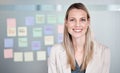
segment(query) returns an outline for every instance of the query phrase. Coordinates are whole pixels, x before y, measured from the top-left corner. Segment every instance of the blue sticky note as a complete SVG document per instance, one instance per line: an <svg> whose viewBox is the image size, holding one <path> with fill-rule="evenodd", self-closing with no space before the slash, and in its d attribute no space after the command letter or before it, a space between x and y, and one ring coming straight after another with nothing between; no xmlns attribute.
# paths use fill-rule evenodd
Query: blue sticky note
<svg viewBox="0 0 120 73"><path fill-rule="evenodd" d="M32 44L32 50L37 50L41 49L41 45L40 41L33 41Z"/></svg>
<svg viewBox="0 0 120 73"><path fill-rule="evenodd" d="M6 38L4 41L4 46L5 48L9 48L13 47L14 42L12 38Z"/></svg>
<svg viewBox="0 0 120 73"><path fill-rule="evenodd" d="M27 17L25 19L25 24L28 25L34 25L34 18L31 16Z"/></svg>
<svg viewBox="0 0 120 73"><path fill-rule="evenodd" d="M48 57L50 55L51 47L47 47L47 51Z"/></svg>
<svg viewBox="0 0 120 73"><path fill-rule="evenodd" d="M53 34L54 27L52 26L44 26L44 34L46 35L48 35L51 34L49 35Z"/></svg>
<svg viewBox="0 0 120 73"><path fill-rule="evenodd" d="M63 34L58 34L58 43L61 43L63 40Z"/></svg>

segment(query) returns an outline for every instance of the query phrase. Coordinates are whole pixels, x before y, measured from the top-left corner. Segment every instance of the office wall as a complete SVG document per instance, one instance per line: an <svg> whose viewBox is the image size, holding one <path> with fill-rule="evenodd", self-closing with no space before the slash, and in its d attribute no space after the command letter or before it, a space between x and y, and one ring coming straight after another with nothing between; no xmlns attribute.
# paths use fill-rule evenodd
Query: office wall
<svg viewBox="0 0 120 73"><path fill-rule="evenodd" d="M63 25L65 12L67 8L71 3L78 2L82 2L86 4L90 13L91 17L91 26L95 39L109 47L111 51L111 62L110 73L119 73L120 63L120 54L119 56L120 48L120 37L120 33L119 35L120 29L120 20L119 22L120 14L120 1L118 0L88 0L80 0L59 0L61 1L55 0L48 1L46 0L30 0L32 1L26 0L1 0L0 3L0 73L47 73L47 59L49 55L50 49L54 44L62 42Z"/></svg>

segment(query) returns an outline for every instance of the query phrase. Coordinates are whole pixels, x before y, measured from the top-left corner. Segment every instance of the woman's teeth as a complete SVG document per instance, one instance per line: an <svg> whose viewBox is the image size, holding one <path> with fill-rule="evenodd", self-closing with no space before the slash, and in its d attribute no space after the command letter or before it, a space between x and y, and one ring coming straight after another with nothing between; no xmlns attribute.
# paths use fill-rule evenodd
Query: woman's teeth
<svg viewBox="0 0 120 73"><path fill-rule="evenodd" d="M83 30L81 29L74 29L75 32L81 32Z"/></svg>

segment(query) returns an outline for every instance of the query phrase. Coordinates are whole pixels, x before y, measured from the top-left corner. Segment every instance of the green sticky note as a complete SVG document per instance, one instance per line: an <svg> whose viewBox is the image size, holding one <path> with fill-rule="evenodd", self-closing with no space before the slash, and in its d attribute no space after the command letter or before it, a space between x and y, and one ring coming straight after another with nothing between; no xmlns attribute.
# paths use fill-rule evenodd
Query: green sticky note
<svg viewBox="0 0 120 73"><path fill-rule="evenodd" d="M57 20L55 15L48 15L47 18L47 23L50 24L55 24Z"/></svg>
<svg viewBox="0 0 120 73"><path fill-rule="evenodd" d="M63 25L64 21L64 15L58 15L58 23L62 23Z"/></svg>
<svg viewBox="0 0 120 73"><path fill-rule="evenodd" d="M18 41L19 47L27 47L28 45L28 43L27 38L19 38Z"/></svg>
<svg viewBox="0 0 120 73"><path fill-rule="evenodd" d="M33 37L42 37L42 28L33 28Z"/></svg>

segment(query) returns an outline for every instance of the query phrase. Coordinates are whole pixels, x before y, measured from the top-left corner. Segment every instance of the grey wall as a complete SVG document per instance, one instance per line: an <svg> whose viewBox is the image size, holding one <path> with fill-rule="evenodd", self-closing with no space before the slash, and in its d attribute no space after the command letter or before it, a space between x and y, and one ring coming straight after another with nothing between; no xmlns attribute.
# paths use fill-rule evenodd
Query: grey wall
<svg viewBox="0 0 120 73"><path fill-rule="evenodd" d="M120 35L120 0L88 0L90 1L86 0L53 0L49 1L45 0L30 0L32 1L28 0L0 0L0 5L23 5L27 4L29 5L44 4L60 4L64 6L65 5L69 6L71 3L76 2L81 2L85 3L85 4L90 7L88 7L91 15L91 26L93 30L94 35L97 40L102 43L109 47L111 51L111 62L110 73L119 73L120 63L119 64L120 60L120 54L119 56L120 50L120 37L119 39ZM45 68L39 66L37 67L44 68L40 70L40 73L45 73L45 72L48 73L45 70ZM112 6L110 5L115 5L116 10L113 9L115 8L111 9L113 10L109 9L109 6ZM1 68L0 70L3 68L4 64L3 63L2 65L0 61L0 68ZM33 68L39 64L35 63L31 65L33 66ZM14 64L10 64L13 68L9 68L12 70L14 67L12 65ZM2 14L1 16L0 14L0 19L2 20ZM18 71L15 71L15 73L20 73ZM1 27L3 26L1 25L3 24L0 24L0 28ZM0 42L0 44L4 43L2 42L4 41ZM1 36L3 34L1 33L0 33ZM2 56L0 59L3 59ZM13 73L11 72L6 72L9 73ZM24 64L22 65L26 65L28 64ZM30 73L34 73L33 71ZM29 66L31 66L30 63ZM4 73L2 72L0 71L1 72L0 73ZM0 48L1 49L4 47ZM38 73L37 71L35 72ZM3 21L0 22L1 23L3 23L1 22ZM5 65L7 65L6 63ZM8 69L7 67L6 69ZM38 70L40 69L36 69ZM2 38L1 39L2 41ZM42 71L43 69L43 72Z"/></svg>

